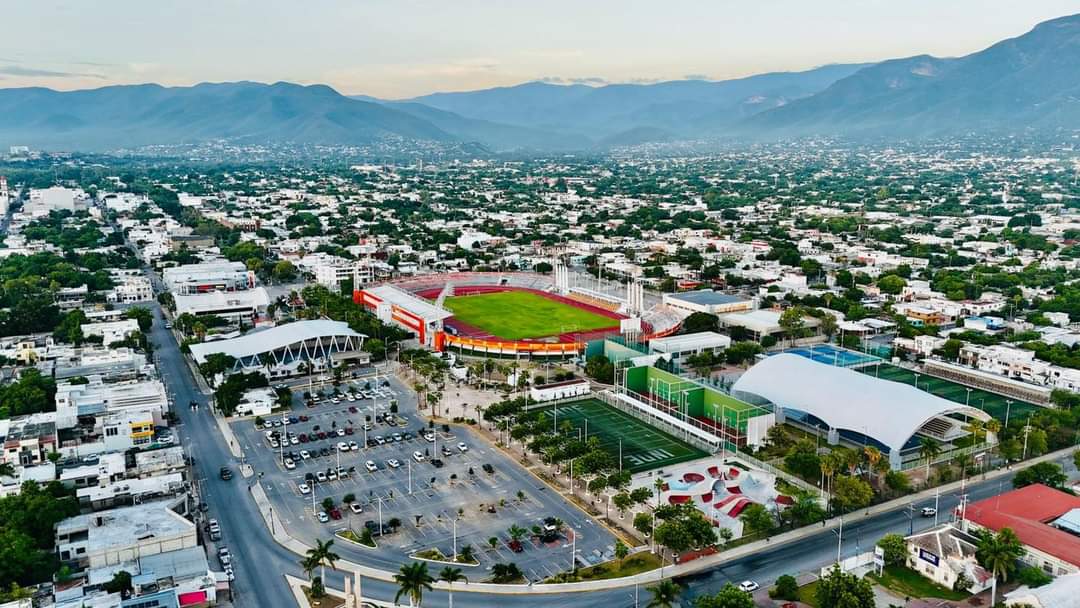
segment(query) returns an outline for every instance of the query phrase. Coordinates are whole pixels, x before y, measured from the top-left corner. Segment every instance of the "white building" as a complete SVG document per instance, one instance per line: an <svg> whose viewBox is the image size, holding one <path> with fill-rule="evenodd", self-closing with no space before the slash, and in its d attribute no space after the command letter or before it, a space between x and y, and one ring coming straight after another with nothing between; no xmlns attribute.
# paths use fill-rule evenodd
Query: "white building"
<svg viewBox="0 0 1080 608"><path fill-rule="evenodd" d="M56 525L55 536L56 551L61 561L73 562L82 568L98 568L130 562L143 557L197 546L197 532L195 524L176 512L183 508L186 497L176 500L157 501L76 516L63 520Z"/></svg>
<svg viewBox="0 0 1080 608"><path fill-rule="evenodd" d="M163 280L166 286L175 296L197 294L216 291L237 291L251 289L256 285L254 272L249 271L243 263L222 260L207 263L193 264L168 268L163 271Z"/></svg>
<svg viewBox="0 0 1080 608"><path fill-rule="evenodd" d="M56 413L57 426L63 430L77 427L80 416L84 418L91 416L104 418L108 414L116 414L130 412L149 412L154 425L164 426L164 413L169 410L169 400L164 384L158 380L149 380L110 384L104 384L99 377L93 376L88 384L74 384L68 381L58 383L56 397Z"/></svg>
<svg viewBox="0 0 1080 608"><path fill-rule="evenodd" d="M339 291L341 282L345 280L352 280L354 290L374 282L375 276L374 266L365 261L356 261L337 264L328 263L316 266L314 270L315 279L318 284L325 286L335 292Z"/></svg>
<svg viewBox="0 0 1080 608"><path fill-rule="evenodd" d="M1080 390L1080 370L1062 367L1036 359L1034 351L1002 345L983 346L972 344L966 344L960 349L959 361L981 370L1032 384L1076 392Z"/></svg>
<svg viewBox="0 0 1080 608"><path fill-rule="evenodd" d="M234 368L228 372L259 372L272 377L285 377L302 373L305 364L310 364L315 372L327 370L345 363L366 364L370 359L369 354L362 350L365 336L350 329L347 323L327 320L309 320L290 323L271 328L249 332L236 338L190 345L191 356L198 365L204 363L210 355L217 353L229 355L235 359Z"/></svg>
<svg viewBox="0 0 1080 608"><path fill-rule="evenodd" d="M717 353L729 347L731 343L731 337L715 332L709 331L654 339L649 341L649 347L652 352L665 355L668 360L678 361L692 355L696 355L706 352Z"/></svg>
<svg viewBox="0 0 1080 608"><path fill-rule="evenodd" d="M543 385L535 385L530 387L530 398L535 401L540 402L549 401L557 399L587 395L590 390L590 386L587 380L579 378L575 379Z"/></svg>
<svg viewBox="0 0 1080 608"><path fill-rule="evenodd" d="M81 329L84 336L102 336L102 343L106 346L115 342L120 342L136 332L140 331L137 320L133 319L122 319L124 320L89 323L81 325Z"/></svg>
<svg viewBox="0 0 1080 608"><path fill-rule="evenodd" d="M187 295L174 295L176 310L176 315L189 314L196 316L212 315L222 317L234 323L242 324L244 323L253 324L260 312L265 311L270 302L269 295L262 286L242 291L217 291Z"/></svg>

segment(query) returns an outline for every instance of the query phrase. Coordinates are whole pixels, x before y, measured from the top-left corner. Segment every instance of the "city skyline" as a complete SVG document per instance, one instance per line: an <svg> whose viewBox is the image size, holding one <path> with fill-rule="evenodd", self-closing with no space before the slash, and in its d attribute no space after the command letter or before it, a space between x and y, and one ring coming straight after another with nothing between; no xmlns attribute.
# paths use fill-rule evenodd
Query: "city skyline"
<svg viewBox="0 0 1080 608"><path fill-rule="evenodd" d="M327 84L346 94L362 94L385 98L404 98L442 91L462 91L540 81L569 84L647 83L688 78L720 80L773 71L799 71L830 63L860 63L921 54L959 56L980 50L999 40L1024 34L1038 22L1078 11L1080 4L1056 0L1032 6L1015 3L960 1L942 5L922 0L899 7L878 1L851 6L836 1L811 5L784 0L765 7L684 4L668 5L593 3L584 8L560 1L537 6L507 6L473 1L446 5L423 2L358 4L328 1L299 9L287 2L231 2L144 6L134 2L114 2L104 6L62 2L19 4L6 9L5 20L13 26L0 44L0 88L39 86L62 90L151 82L178 87L203 82L247 80ZM44 30L50 44L39 44Z"/></svg>

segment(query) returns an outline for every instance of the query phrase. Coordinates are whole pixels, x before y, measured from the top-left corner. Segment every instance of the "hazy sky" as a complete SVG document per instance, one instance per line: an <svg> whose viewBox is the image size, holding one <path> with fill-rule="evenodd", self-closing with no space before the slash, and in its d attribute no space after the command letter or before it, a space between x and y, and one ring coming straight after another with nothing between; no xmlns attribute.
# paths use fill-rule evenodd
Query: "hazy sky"
<svg viewBox="0 0 1080 608"><path fill-rule="evenodd" d="M557 82L647 82L691 77L721 79L768 71L805 69L828 63L870 61L923 53L945 56L963 55L1027 31L1040 21L1080 11L1080 0L652 0L415 1L404 0L6 0L0 13L0 87L35 86L68 89L146 82L183 86L205 81L255 80L329 84L344 93L396 98L438 91L465 90L545 79Z"/></svg>

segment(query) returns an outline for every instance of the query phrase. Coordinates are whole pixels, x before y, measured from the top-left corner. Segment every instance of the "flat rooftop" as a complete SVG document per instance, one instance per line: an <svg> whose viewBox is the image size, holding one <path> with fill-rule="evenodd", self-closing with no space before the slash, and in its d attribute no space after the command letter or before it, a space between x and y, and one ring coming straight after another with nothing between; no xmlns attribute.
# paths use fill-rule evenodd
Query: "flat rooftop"
<svg viewBox="0 0 1080 608"><path fill-rule="evenodd" d="M721 305L749 301L744 298L738 296L720 293L709 289L701 290L672 294L668 298L686 302L698 305Z"/></svg>
<svg viewBox="0 0 1080 608"><path fill-rule="evenodd" d="M653 339L649 341L650 347L657 351L669 353L708 348L722 347L726 348L732 342L728 336L715 332L706 331L689 334Z"/></svg>

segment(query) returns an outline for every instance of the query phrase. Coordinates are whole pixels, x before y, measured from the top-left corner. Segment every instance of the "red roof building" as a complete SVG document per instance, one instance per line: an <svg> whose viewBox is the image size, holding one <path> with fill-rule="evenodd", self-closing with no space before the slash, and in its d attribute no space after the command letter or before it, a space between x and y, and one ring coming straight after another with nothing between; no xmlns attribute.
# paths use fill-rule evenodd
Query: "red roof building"
<svg viewBox="0 0 1080 608"><path fill-rule="evenodd" d="M1023 562L1038 567L1055 576L1080 571L1080 536L1066 531L1053 523L1075 509L1080 509L1080 497L1075 496L1040 484L1034 484L968 505L963 517L971 527L995 531L1005 528L1011 528L1028 550Z"/></svg>

